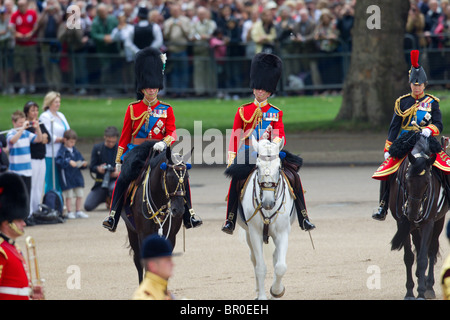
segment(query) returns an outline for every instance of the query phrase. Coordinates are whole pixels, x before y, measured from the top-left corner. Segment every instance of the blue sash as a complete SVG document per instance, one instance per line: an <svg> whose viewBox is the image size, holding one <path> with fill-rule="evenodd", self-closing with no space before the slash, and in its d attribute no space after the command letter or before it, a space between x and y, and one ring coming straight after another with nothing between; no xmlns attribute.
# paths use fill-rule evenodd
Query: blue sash
<svg viewBox="0 0 450 320"><path fill-rule="evenodd" d="M258 124L257 124L253 131L251 135L253 136L259 141L267 129L270 124L274 121L278 121L279 119L279 110L271 106L268 111L263 113L262 121ZM249 146L243 143L239 150L240 151L245 150L249 148ZM251 139L251 137L248 138Z"/></svg>
<svg viewBox="0 0 450 320"><path fill-rule="evenodd" d="M169 106L160 103L150 114L150 116L148 120L148 123L146 122L142 125L137 134L135 138L147 138L158 120L161 118L167 118L167 110ZM127 146L127 151L121 156L121 160L123 160L123 157L131 150L137 145L135 144L129 143Z"/></svg>
<svg viewBox="0 0 450 320"><path fill-rule="evenodd" d="M414 117L412 117L411 121L408 125L407 127L413 127L411 123L414 121L419 125L424 119L425 115L431 111L431 106L432 104L435 100L430 97L428 97L428 98L419 103L418 108ZM405 130L402 130L399 136L400 136L409 131L410 130L403 129Z"/></svg>

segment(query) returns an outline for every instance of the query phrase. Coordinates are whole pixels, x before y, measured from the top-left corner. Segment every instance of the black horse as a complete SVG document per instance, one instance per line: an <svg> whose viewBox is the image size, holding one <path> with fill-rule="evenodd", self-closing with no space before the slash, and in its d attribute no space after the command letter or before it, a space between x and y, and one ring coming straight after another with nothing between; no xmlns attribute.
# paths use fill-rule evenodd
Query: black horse
<svg viewBox="0 0 450 320"><path fill-rule="evenodd" d="M446 192L446 178L443 173L432 166L436 158L436 153L441 152L441 147L435 138L426 138L419 133L409 133L393 148L392 156L402 157L402 154L395 154L398 150L413 145L412 151L408 152L408 156L401 165L396 175L391 178L391 191L389 205L391 211L397 223L397 231L391 242L391 250L404 250L404 261L406 268L407 279L406 286L407 291L404 299L416 299L413 292L414 284L412 269L415 257L412 250L411 237L416 250L417 258L417 265L416 274L418 285L418 299L431 299L436 297L433 287L435 282L434 275L434 266L436 262L439 248L439 236L443 228L445 220L445 215L449 208ZM428 276L425 275L428 267Z"/></svg>
<svg viewBox="0 0 450 320"><path fill-rule="evenodd" d="M133 253L133 259L138 273L139 283L143 278L143 268L140 255L141 245L144 239L151 234L158 233L170 240L174 248L176 243L176 236L183 222L183 216L190 202L188 169L191 167L185 161L189 154L184 157L177 154L173 154L169 146L164 153L155 154L151 151L135 183L136 186L134 190L130 189L130 195L121 214L126 224L130 246Z"/></svg>

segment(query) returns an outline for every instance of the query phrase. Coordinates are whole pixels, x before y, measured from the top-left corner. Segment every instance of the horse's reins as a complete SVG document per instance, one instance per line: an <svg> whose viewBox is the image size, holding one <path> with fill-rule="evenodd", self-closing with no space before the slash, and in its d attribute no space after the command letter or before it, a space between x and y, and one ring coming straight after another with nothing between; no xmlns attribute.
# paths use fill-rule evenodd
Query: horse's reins
<svg viewBox="0 0 450 320"><path fill-rule="evenodd" d="M171 196L180 196L184 197L186 195L186 191L184 185L184 180L186 173L187 169L186 165L181 162L175 165L166 164L168 168L172 169L178 178L177 186L174 192L170 193L167 187L166 178L167 170L163 170L163 186L166 198L168 200L166 204L162 205L159 209L155 210L156 206L151 196L151 191L148 187L150 171L150 166L148 167L145 178L143 182L143 197L146 204L147 210L143 210L143 214L146 219L151 220L160 225L160 230L159 228L158 233L161 237L163 234L163 228L168 218L169 220L169 231L165 238L167 239L169 235L171 227L170 225L172 221L171 200ZM161 223L160 215L164 217L164 219ZM178 175L177 171L183 172ZM151 215L147 215L148 212Z"/></svg>
<svg viewBox="0 0 450 320"><path fill-rule="evenodd" d="M422 214L419 213L418 220L412 221L416 224L420 224L419 223L428 218L431 212L432 202L431 204L429 200L427 203L422 203L428 199L434 199L435 192L432 181L430 183L427 187L427 191L423 194L426 194L425 197L419 198L415 198L407 194L407 191L402 181L397 177L397 182L403 192L403 199L408 200L404 202L403 211L403 215L407 216L406 212L409 201L420 202L422 207ZM429 159L429 156L421 152L413 156L416 158L422 158ZM426 206L426 210L427 211L423 212L424 204ZM431 170L428 174L431 176L432 175ZM412 164L409 162L408 167ZM426 174L424 172L419 175Z"/></svg>
<svg viewBox="0 0 450 320"><path fill-rule="evenodd" d="M252 220L255 215L259 212L263 221L264 225L263 230L263 239L266 244L268 243L268 231L269 225L275 221L278 216L280 210L285 203L285 185L283 182L283 199L280 203L279 207L270 216L266 216L263 211L262 204L258 199L258 196L256 190L256 185L258 184L260 189L259 196L262 200L262 191L271 191L275 193L275 203L279 200L281 190L279 186L282 176L280 167L279 172L279 177L277 182L268 182L266 181L260 182L258 178L259 174L257 170L254 177L253 190L253 195L255 211L252 215L246 222L247 223ZM260 154L260 158L266 161L272 161L279 155L265 156ZM269 176L268 167L265 171L265 176ZM275 220L272 219L275 217Z"/></svg>

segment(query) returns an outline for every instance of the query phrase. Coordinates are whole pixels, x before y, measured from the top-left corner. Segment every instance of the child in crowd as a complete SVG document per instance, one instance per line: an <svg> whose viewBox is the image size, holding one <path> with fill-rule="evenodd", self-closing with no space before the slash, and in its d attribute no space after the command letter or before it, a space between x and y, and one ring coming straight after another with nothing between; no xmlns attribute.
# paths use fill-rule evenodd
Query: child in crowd
<svg viewBox="0 0 450 320"><path fill-rule="evenodd" d="M84 179L81 170L87 167L87 163L84 159L80 152L76 149L75 145L77 140L77 135L75 131L71 129L64 132L64 144L58 152L56 157L55 162L61 173L61 178L60 182L66 204L67 212L68 212L67 216L69 219L82 218L88 218L88 215L81 211L84 192ZM75 211L73 211L72 201L75 197Z"/></svg>
<svg viewBox="0 0 450 320"><path fill-rule="evenodd" d="M42 133L40 129L38 121L27 121L25 114L21 111L17 110L11 116L13 127L8 133L6 138L9 149L9 171L14 172L21 176L27 188L28 194L29 196L31 189L31 179L32 173L31 158L30 143L38 143L42 141ZM26 130L29 126L35 128L35 134Z"/></svg>

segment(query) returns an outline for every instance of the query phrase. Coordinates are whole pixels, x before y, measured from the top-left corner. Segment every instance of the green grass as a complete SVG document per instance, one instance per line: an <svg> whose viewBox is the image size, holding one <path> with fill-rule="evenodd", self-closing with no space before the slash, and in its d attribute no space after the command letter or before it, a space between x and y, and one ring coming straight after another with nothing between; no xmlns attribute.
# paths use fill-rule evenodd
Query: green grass
<svg viewBox="0 0 450 320"><path fill-rule="evenodd" d="M342 96L318 97L311 97L300 96L296 97L277 97L269 99L271 103L283 110L285 128L287 132L324 131L345 131L355 127L365 128L366 125L349 122L336 122L335 118L339 111L342 101ZM78 134L80 138L98 138L103 136L103 131L107 126L114 125L120 130L123 124L123 118L128 104L134 100L123 98L117 99L101 98L83 98L63 96L60 110L66 117L70 125ZM160 99L170 104L174 109L177 128L183 128L194 133L194 121L202 121L202 132L210 128L215 128L223 132L231 128L237 108L243 104L252 101L250 97L236 101L231 100L227 101L215 99L198 100L194 99ZM0 132L12 127L10 116L17 109L22 110L25 103L30 100L36 101L42 109L43 96L0 96ZM450 100L446 91L432 93L441 98L441 108L445 127L450 128Z"/></svg>

